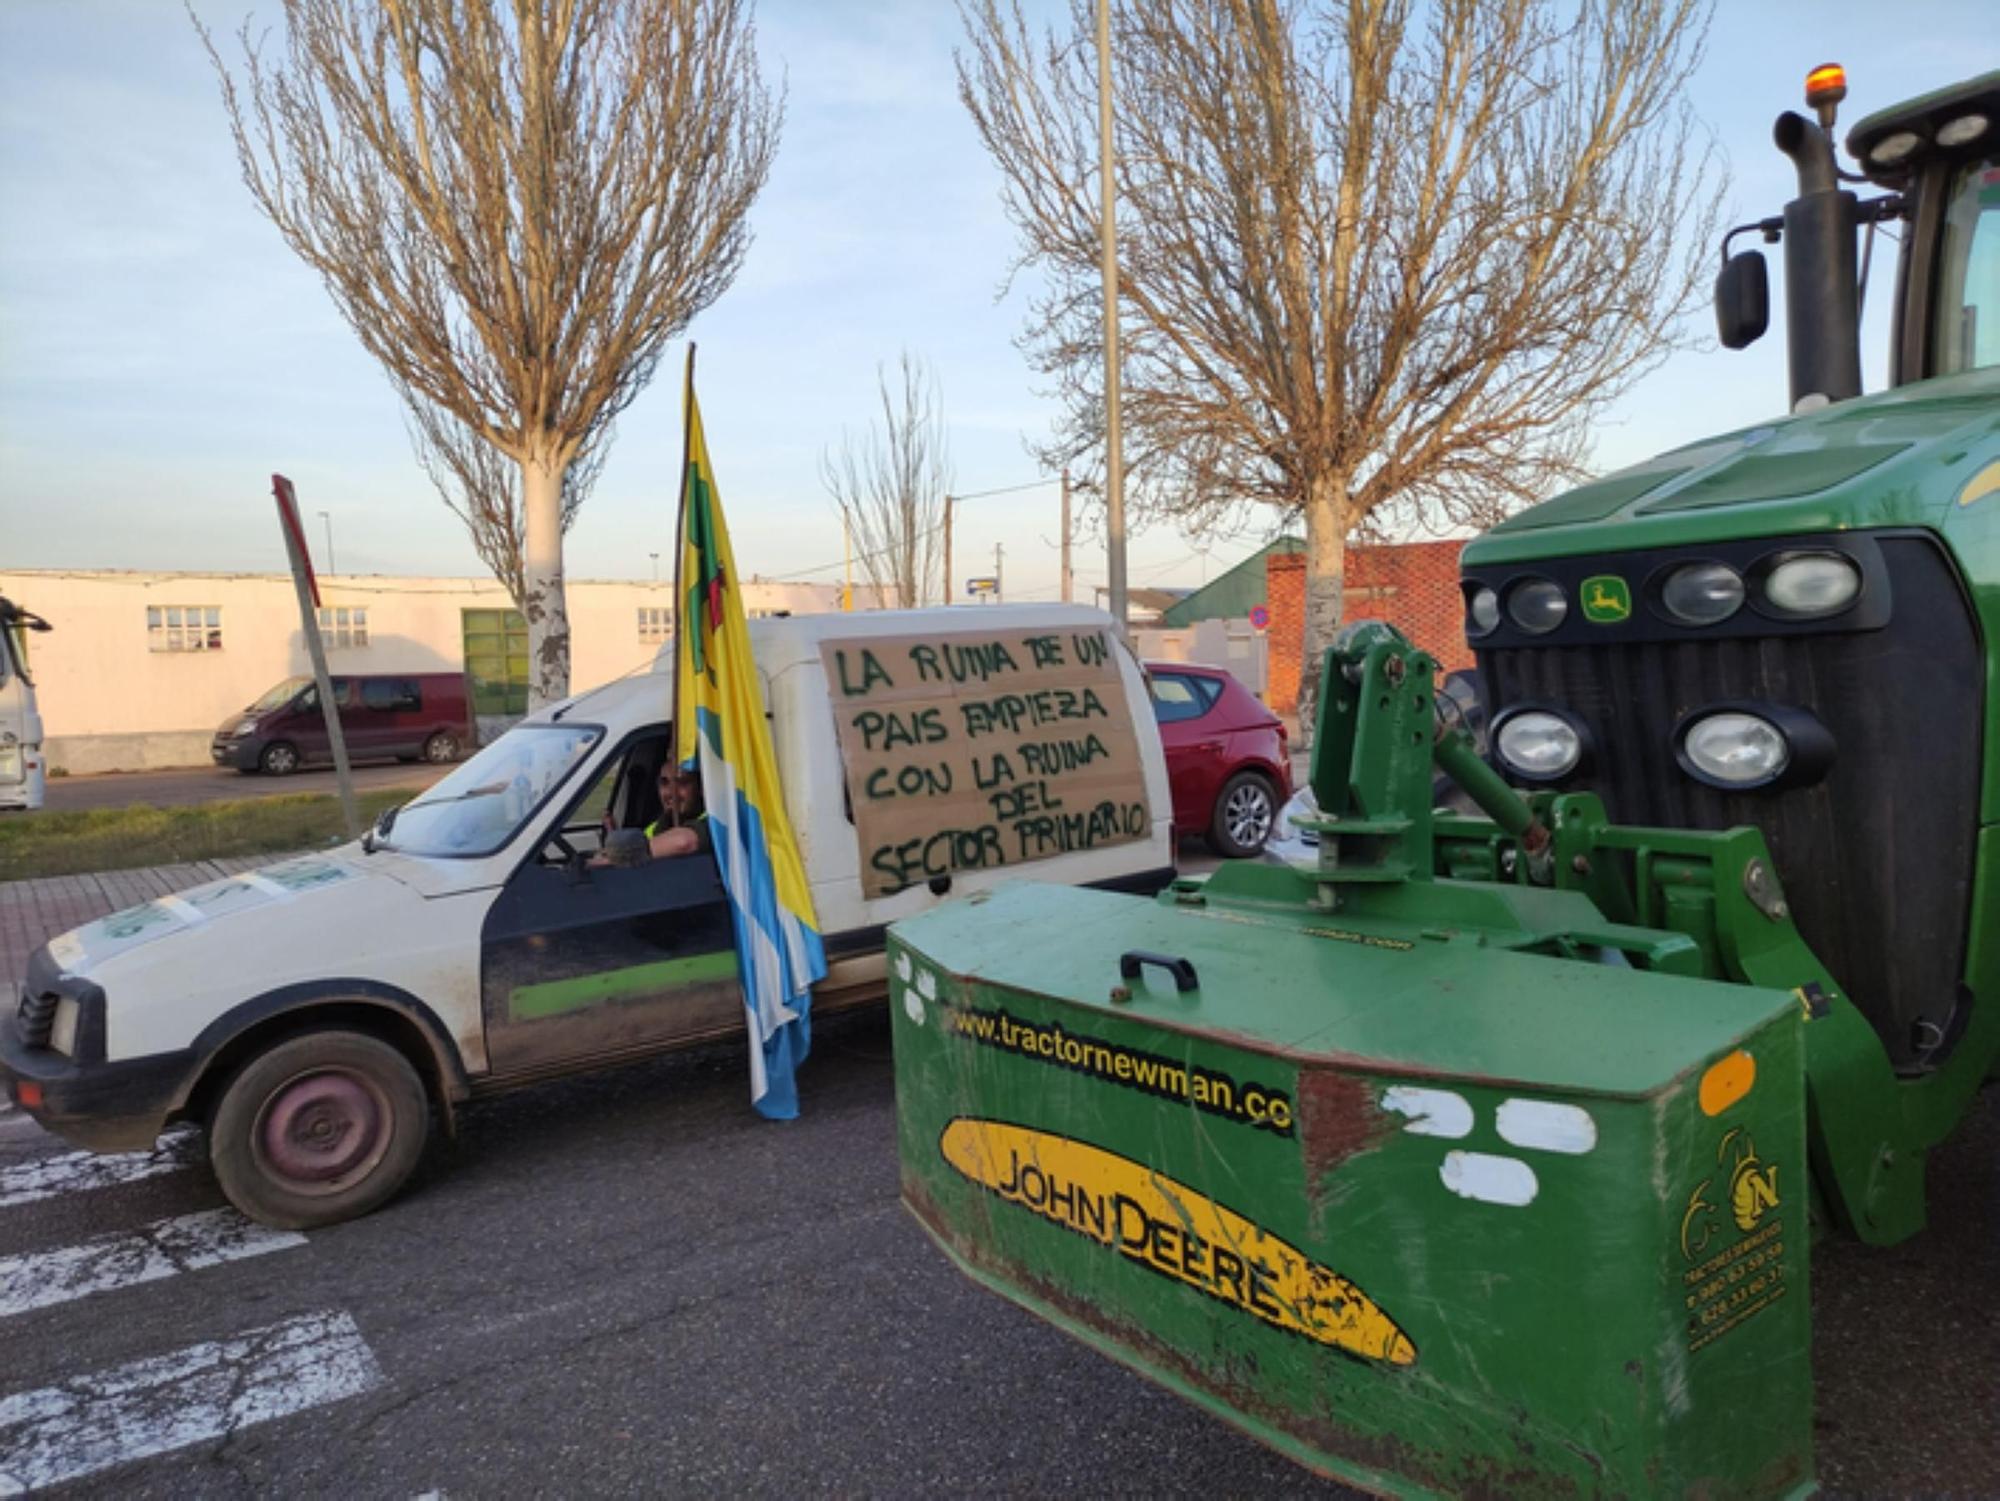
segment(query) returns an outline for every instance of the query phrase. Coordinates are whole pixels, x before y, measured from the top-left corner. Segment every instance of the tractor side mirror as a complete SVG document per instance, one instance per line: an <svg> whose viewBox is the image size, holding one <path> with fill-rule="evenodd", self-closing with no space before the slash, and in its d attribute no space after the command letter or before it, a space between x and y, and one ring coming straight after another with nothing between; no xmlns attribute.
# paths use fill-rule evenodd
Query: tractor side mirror
<svg viewBox="0 0 2000 1501"><path fill-rule="evenodd" d="M1767 331L1769 320L1769 287L1766 260L1761 251L1752 250L1725 258L1715 284L1714 301L1720 342L1728 349L1740 350L1757 340Z"/></svg>

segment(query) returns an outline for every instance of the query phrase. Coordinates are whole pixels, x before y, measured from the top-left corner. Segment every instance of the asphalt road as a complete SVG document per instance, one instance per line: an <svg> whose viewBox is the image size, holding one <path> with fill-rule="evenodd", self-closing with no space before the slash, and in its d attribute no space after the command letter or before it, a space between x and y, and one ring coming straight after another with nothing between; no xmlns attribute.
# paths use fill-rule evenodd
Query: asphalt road
<svg viewBox="0 0 2000 1501"><path fill-rule="evenodd" d="M64 811L121 807L137 804L172 806L304 792L337 793L337 780L332 770L304 770L286 777L241 774L233 770L205 767L53 778L47 784L45 810ZM447 766L393 763L357 766L353 772L357 791L385 787L410 787L413 792L429 786L451 769Z"/></svg>
<svg viewBox="0 0 2000 1501"><path fill-rule="evenodd" d="M723 1047L512 1095L466 1111L457 1141L438 1141L410 1191L370 1219L298 1237L245 1236L204 1167L177 1151L128 1162L104 1183L19 1116L0 1125L0 1479L112 1496L680 1494L1340 1495L1344 1494L959 1277L898 1206L888 1026L880 1011L819 1027L798 1123L766 1124L747 1109L741 1050ZM1813 1261L1821 1476L1836 1494L1992 1495L2000 1486L2000 1347L1990 1302L2000 1283L2000 1117L1990 1090L1973 1125L1934 1160L1934 1231L1898 1251L1824 1245Z"/></svg>

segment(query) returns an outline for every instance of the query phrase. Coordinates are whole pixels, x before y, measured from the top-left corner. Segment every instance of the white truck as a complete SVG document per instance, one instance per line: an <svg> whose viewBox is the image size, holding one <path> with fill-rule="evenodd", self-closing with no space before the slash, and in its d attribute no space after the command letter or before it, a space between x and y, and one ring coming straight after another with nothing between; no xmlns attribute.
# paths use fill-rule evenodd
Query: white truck
<svg viewBox="0 0 2000 1501"><path fill-rule="evenodd" d="M418 1162L433 1118L483 1094L740 1033L745 1023L729 909L712 856L603 864L613 833L658 824L660 771L671 764L670 677L662 670L617 681L532 715L355 843L152 901L63 934L34 952L18 1002L0 1022L0 1077L17 1103L49 1129L96 1151L144 1149L177 1120L204 1124L215 1173L233 1203L263 1223L297 1229L354 1217L385 1202ZM1171 807L1161 745L1142 672L1103 613L1054 605L785 617L750 625L788 812L797 834L831 970L813 1000L819 1013L881 998L886 924L1029 871L1038 880L1139 891L1158 890L1173 876Z"/></svg>
<svg viewBox="0 0 2000 1501"><path fill-rule="evenodd" d="M33 810L44 806L46 765L43 743L44 736L28 660L27 633L49 631L46 621L0 596L0 810Z"/></svg>

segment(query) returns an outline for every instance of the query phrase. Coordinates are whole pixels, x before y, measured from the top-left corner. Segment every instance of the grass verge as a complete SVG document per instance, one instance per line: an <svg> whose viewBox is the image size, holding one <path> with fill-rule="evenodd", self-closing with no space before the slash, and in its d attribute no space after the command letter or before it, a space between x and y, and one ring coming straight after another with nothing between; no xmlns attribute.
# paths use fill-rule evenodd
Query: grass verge
<svg viewBox="0 0 2000 1501"><path fill-rule="evenodd" d="M337 797L318 793L276 796L175 807L134 806L0 818L0 880L27 879L303 849L339 843L345 837ZM364 823L372 822L382 810L410 801L419 790L405 787L367 790L356 794Z"/></svg>

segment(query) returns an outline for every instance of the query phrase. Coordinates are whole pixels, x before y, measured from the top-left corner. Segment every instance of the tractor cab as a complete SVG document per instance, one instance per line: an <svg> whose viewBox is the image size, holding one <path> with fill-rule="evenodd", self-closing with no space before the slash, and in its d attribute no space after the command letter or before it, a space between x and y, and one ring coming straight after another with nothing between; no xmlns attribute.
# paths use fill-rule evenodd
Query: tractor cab
<svg viewBox="0 0 2000 1501"><path fill-rule="evenodd" d="M0 596L0 809L32 810L43 806L46 777L43 731L29 659L28 638L31 632L46 632L51 628L46 620Z"/></svg>

